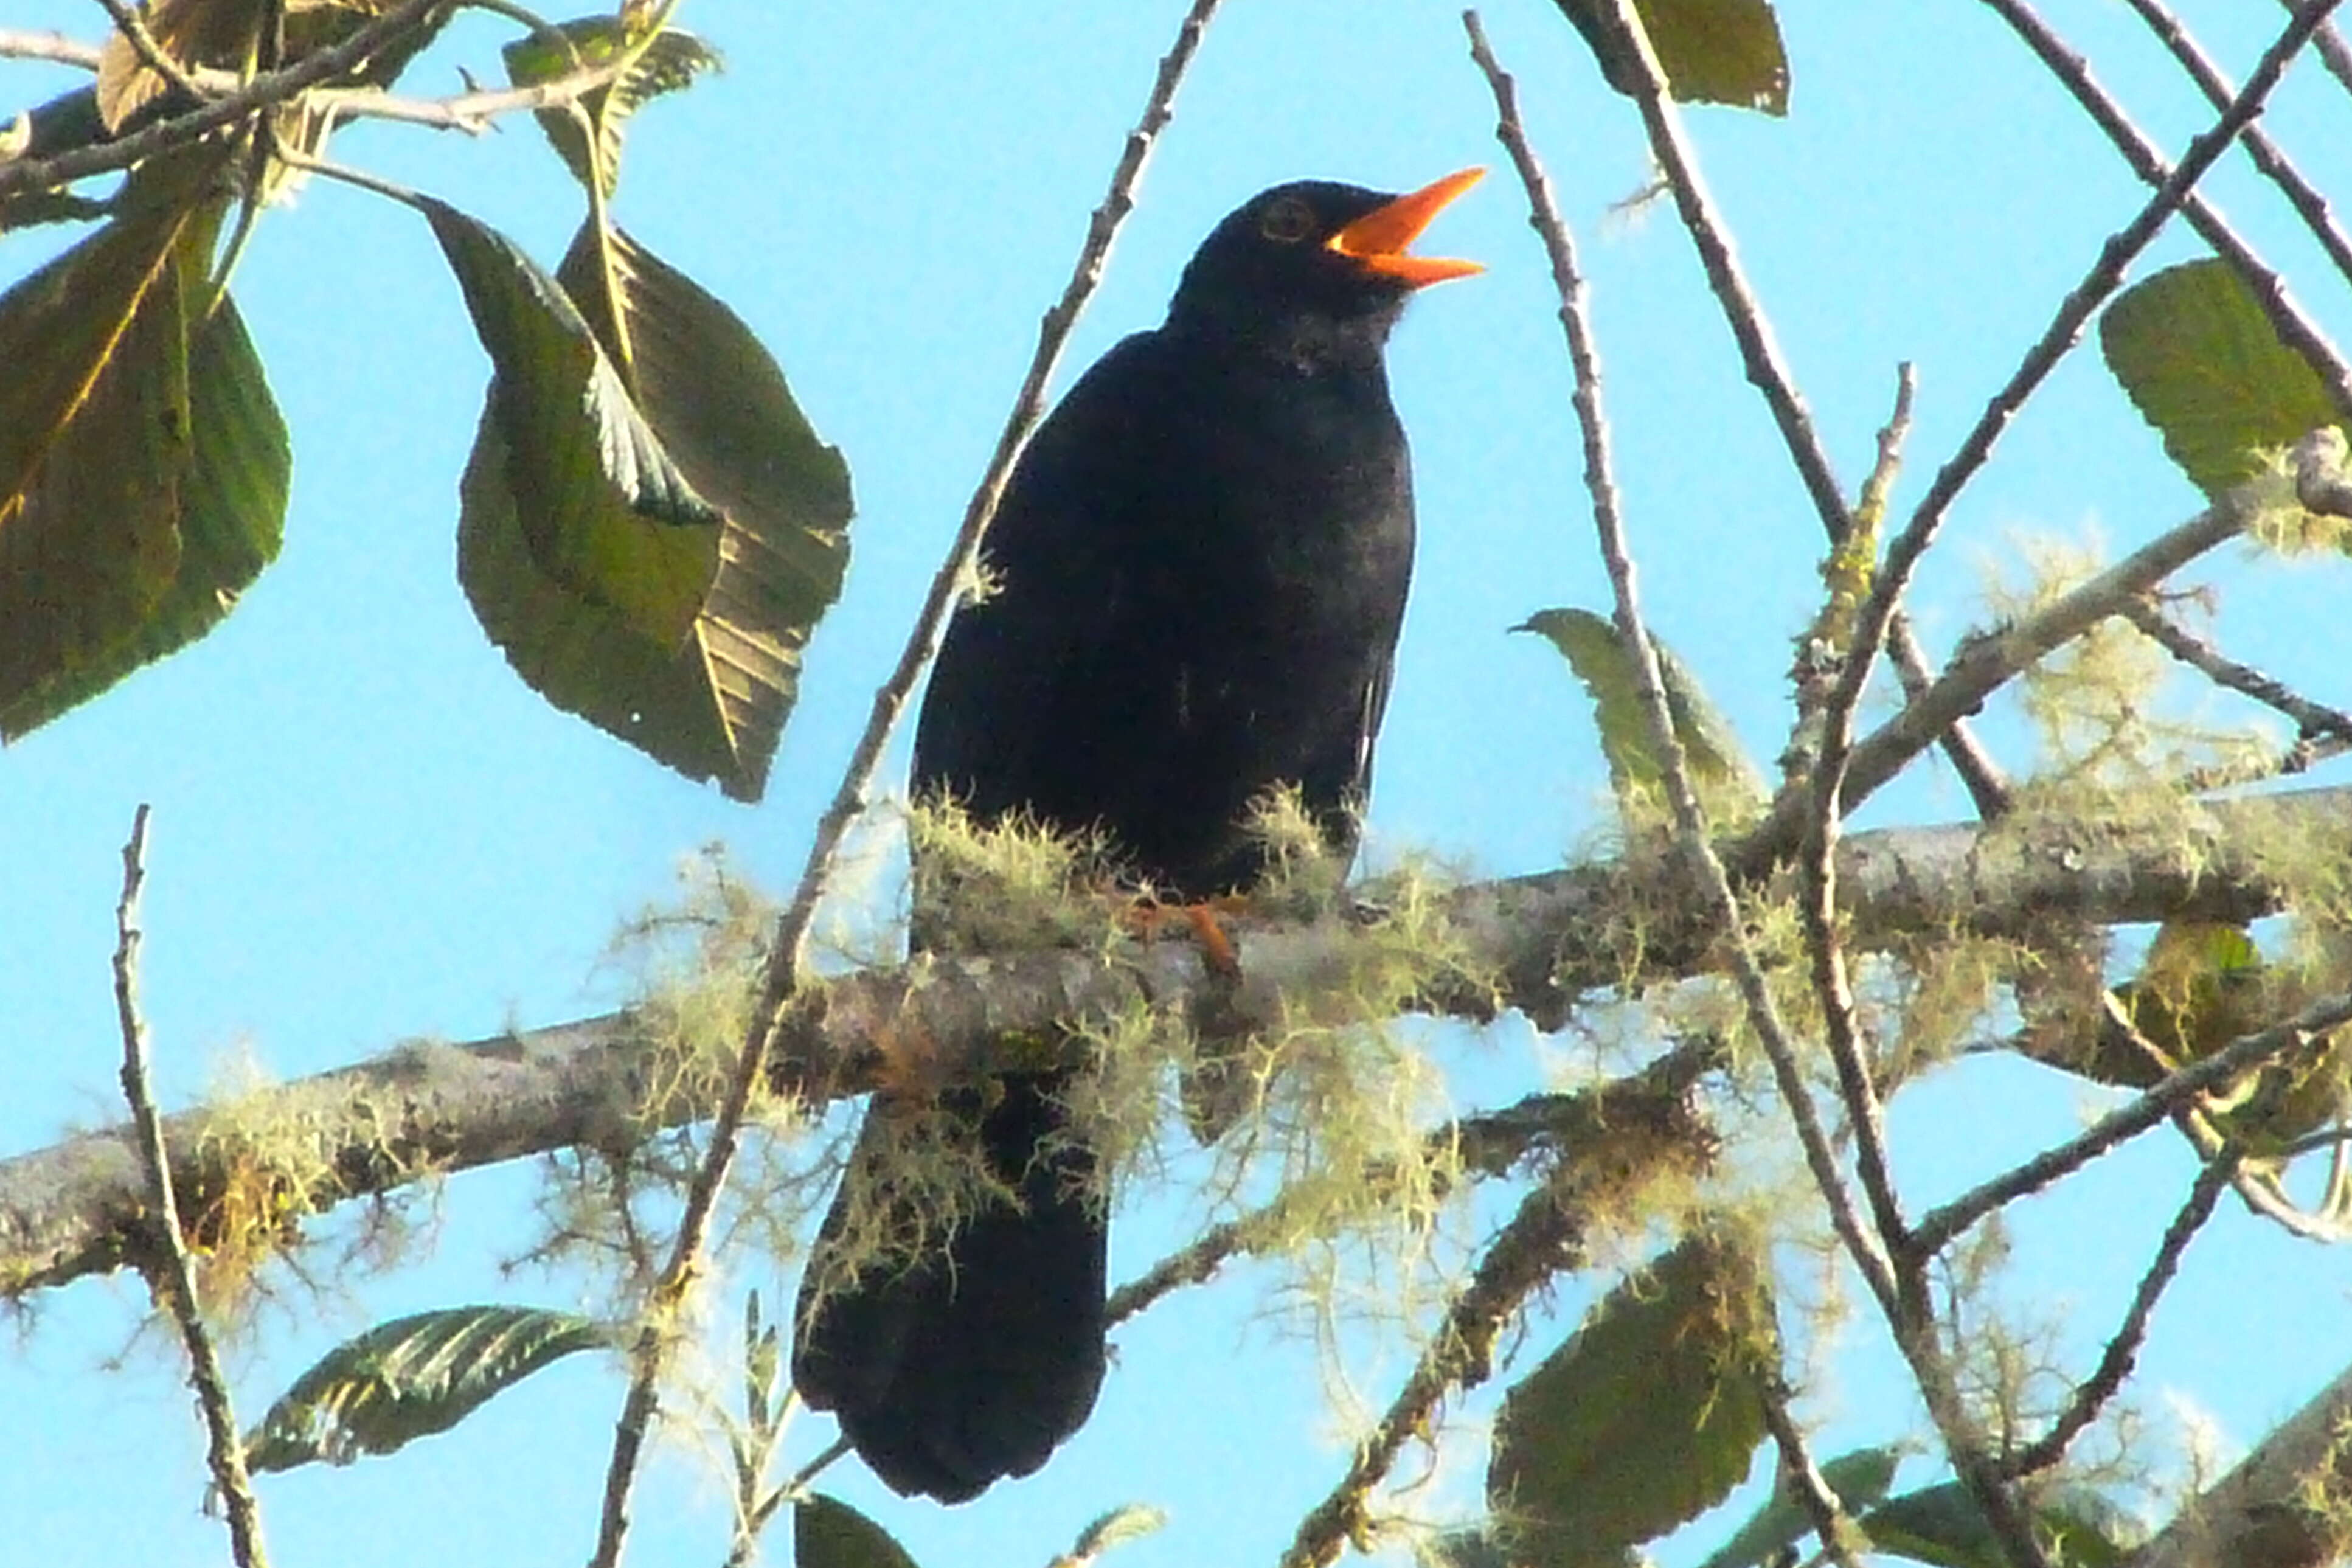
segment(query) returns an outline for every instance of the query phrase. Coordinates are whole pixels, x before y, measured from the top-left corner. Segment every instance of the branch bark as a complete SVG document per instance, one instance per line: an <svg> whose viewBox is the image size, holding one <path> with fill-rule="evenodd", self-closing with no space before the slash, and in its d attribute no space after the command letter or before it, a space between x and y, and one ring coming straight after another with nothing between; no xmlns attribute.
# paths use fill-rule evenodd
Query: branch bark
<svg viewBox="0 0 2352 1568"><path fill-rule="evenodd" d="M708 1118L716 1107L647 1089L657 1051L642 1019L623 1012L461 1044L404 1042L371 1060L287 1084L268 1105L238 1113L303 1131L313 1175L293 1199L320 1210L426 1178L570 1147L630 1148L648 1129ZM1111 1017L1138 1005L1215 1006L1239 1027L1272 1020L1285 995L1304 998L1345 971L1360 929L1334 918L1307 925L1234 924L1244 984L1209 973L1191 943L1126 944L1109 956L1071 950L1007 952L836 977L785 1020L769 1052L771 1084L810 1098L859 1094L911 1068L943 1079L1003 1068L1003 1040L1062 1020ZM1898 829L1853 835L1839 846L1840 905L1858 945L1883 947L1958 930L2012 934L2062 914L2094 922L2154 921L2174 915L2246 921L2276 907L2250 847L2292 835L2308 843L2352 841L2352 789L2327 788L2211 804L2168 830L2050 823ZM1685 891L1657 868L1601 864L1460 888L1447 900L1456 940L1482 982L1431 991L1423 1008L1473 1017L1517 1007L1542 1029L1557 1028L1583 990L1702 970L1711 957L1710 931ZM113 1128L0 1161L0 1295L16 1297L125 1266L146 1234L144 1183L126 1131ZM198 1108L168 1119L173 1184L196 1214L242 1156L226 1120Z"/></svg>

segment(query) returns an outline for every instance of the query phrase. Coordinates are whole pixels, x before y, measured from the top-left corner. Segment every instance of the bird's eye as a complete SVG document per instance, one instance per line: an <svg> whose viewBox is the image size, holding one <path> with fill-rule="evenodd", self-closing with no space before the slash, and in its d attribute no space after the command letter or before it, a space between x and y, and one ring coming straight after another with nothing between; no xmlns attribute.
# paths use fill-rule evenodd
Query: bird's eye
<svg viewBox="0 0 2352 1568"><path fill-rule="evenodd" d="M1261 233L1265 237L1286 244L1297 242L1307 237L1315 226L1314 216L1305 204L1294 198L1285 197L1270 205L1261 219Z"/></svg>

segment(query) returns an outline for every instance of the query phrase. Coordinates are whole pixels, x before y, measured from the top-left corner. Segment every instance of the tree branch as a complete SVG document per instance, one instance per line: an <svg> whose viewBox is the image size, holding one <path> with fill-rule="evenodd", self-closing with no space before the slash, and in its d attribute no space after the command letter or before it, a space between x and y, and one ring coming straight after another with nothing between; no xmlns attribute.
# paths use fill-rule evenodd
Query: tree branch
<svg viewBox="0 0 2352 1568"><path fill-rule="evenodd" d="M1583 1267L1588 1216L1596 1213L1623 1213L1637 1186L1665 1169L1664 1161L1688 1162L1692 1151L1671 1138L1663 1148L1609 1150L1560 1170L1525 1198L1514 1216L1487 1247L1411 1373L1338 1484L1305 1518L1282 1561L1283 1568L1324 1568L1370 1525L1369 1498L1410 1440L1433 1433L1439 1404L1452 1392L1476 1387L1491 1374L1493 1347L1528 1297L1558 1273ZM1612 1128L1612 1142L1637 1130Z"/></svg>
<svg viewBox="0 0 2352 1568"><path fill-rule="evenodd" d="M123 848L124 879L117 916L119 939L113 966L118 1014L123 1046L122 1089L133 1119L138 1157L163 1248L146 1266L150 1286L176 1322L190 1362L190 1379L207 1431L207 1463L225 1504L233 1552L239 1568L262 1568L267 1560L257 1505L247 1469L239 1431L220 1360L200 1310L194 1270L180 1217L163 1126L149 1088L146 1026L139 1005L138 957L144 940L139 914L145 877L145 845L150 809L143 802L136 812L130 839Z"/></svg>
<svg viewBox="0 0 2352 1568"><path fill-rule="evenodd" d="M2253 121L2252 112L2285 66L2337 1L2315 0L2295 17L2260 61L2253 75L2211 128L2194 142L2179 168L2168 168L2160 153L2093 78L2084 60L2044 24L2025 0L1986 0L2080 103L2144 183L2158 187L2158 197L2143 214L2176 205L2194 230L2239 274L2284 342L2301 351L2333 391L2339 407L2352 409L2352 373L2339 352L2294 299L2285 283L2191 186L2201 169L2183 182L2183 172L2210 162ZM2087 300L2069 334L2061 342L2046 336L2042 347L2060 354L2072 345L2095 300ZM1998 398L1987 416L2008 422ZM2179 193L2169 203L2166 192Z"/></svg>
<svg viewBox="0 0 2352 1568"><path fill-rule="evenodd" d="M572 1147L628 1149L653 1129L702 1121L714 1111L656 1071L663 1050L645 1019L621 1012L459 1045L410 1041L361 1064L290 1082L237 1117L303 1131L304 1146L288 1169L296 1207L320 1210L441 1175ZM829 979L779 1030L767 1066L774 1087L814 1101L870 1091L892 1061L940 1081L1006 1069L1007 1038L1121 1016L1146 1004L1178 1010L1213 1001L1243 1029L1277 1023L1286 995L1305 999L1352 972L1367 933L1351 919L1299 924L1230 923L1244 978L1239 989L1210 972L1189 942L927 959L919 968L875 969ZM2098 923L2252 920L2278 909L2258 847L2288 838L2315 845L2352 843L2352 789L2322 789L2210 803L2189 824L1924 827L1852 834L1838 846L1840 908L1854 944L1875 950L1958 932L2025 938L2052 916ZM1699 972L1713 963L1712 933L1689 892L1654 868L1599 865L1460 888L1444 901L1452 935L1479 982L1428 990L1422 1009L1485 1018L1499 1005L1522 1009L1539 1028L1560 1027L1581 991ZM138 1163L123 1131L113 1128L0 1161L0 1297L16 1297L125 1266L149 1233ZM201 1108L167 1120L176 1190L195 1205L257 1152ZM67 1048L18 1041L16 1053Z"/></svg>
<svg viewBox="0 0 2352 1568"><path fill-rule="evenodd" d="M2352 1451L2347 1451L2342 1434L2352 1425L2352 1370L2347 1371L2263 1440L2234 1469L2182 1509L2168 1527L2130 1559L2132 1568L2321 1568L2340 1560L2343 1510L2352 1500Z"/></svg>
<svg viewBox="0 0 2352 1568"><path fill-rule="evenodd" d="M309 88L352 70L451 0L405 0L398 8L377 16L341 43L305 57L289 68L257 77L237 91L115 141L63 152L49 157L0 162L0 199L24 191L51 188L100 174L120 171L165 150L191 143L208 132L233 123L249 114L296 97Z"/></svg>

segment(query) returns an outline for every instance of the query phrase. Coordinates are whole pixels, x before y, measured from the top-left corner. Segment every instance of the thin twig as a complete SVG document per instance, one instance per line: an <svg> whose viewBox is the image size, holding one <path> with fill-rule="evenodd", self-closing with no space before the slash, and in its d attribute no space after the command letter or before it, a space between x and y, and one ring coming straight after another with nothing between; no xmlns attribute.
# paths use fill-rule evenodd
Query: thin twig
<svg viewBox="0 0 2352 1568"><path fill-rule="evenodd" d="M136 9L121 0L99 0L118 30L144 66L163 79L169 86L189 98L200 101L206 96L181 62L172 58L162 47Z"/></svg>
<svg viewBox="0 0 2352 1568"><path fill-rule="evenodd" d="M0 58L23 58L72 66L95 72L103 58L100 47L57 32L0 28Z"/></svg>
<svg viewBox="0 0 2352 1568"><path fill-rule="evenodd" d="M2231 1184L2244 1153L2233 1139L2204 1164L2179 1212L2167 1229L2116 1333L2107 1343L2092 1375L2078 1386L2047 1434L2011 1458L2008 1468L2013 1476L2028 1477L2057 1464L2078 1435L2087 1427L2120 1387L2135 1363L2155 1307L2174 1277L2187 1247L2215 1210L2221 1193Z"/></svg>
<svg viewBox="0 0 2352 1568"><path fill-rule="evenodd" d="M1433 1432L1437 1406L1451 1390L1475 1388L1491 1375L1493 1348L1503 1327L1530 1294L1559 1272L1577 1266L1584 1252L1584 1204L1563 1195L1572 1180L1566 1172L1529 1194L1480 1260L1405 1382L1338 1484L1305 1518L1281 1562L1283 1568L1325 1568L1370 1524L1370 1491L1389 1472L1407 1442Z"/></svg>
<svg viewBox="0 0 2352 1568"><path fill-rule="evenodd" d="M1865 1051L1838 921L1836 857L1844 815L1843 791L1852 753L1855 719L1870 672L1918 556L1890 557L1874 577L1843 655L1843 664L1821 714L1821 739L1811 779L1812 796L1801 862L1801 917L1816 995L1823 1010L1824 1032L1854 1144L1856 1173L1873 1212L1881 1242L1895 1263L1895 1284L1915 1317L1924 1316L1921 1274L1902 1265L1907 1231L1887 1155L1883 1103ZM1907 364L1899 381L1896 412L1880 443L1880 459L1873 478L1883 499L1885 486L1878 477L1892 466L1907 417L1913 379Z"/></svg>
<svg viewBox="0 0 2352 1568"><path fill-rule="evenodd" d="M1885 1258L1864 1229L1807 1089L1796 1054L1739 920L1737 900L1721 864L1710 848L1705 816L1689 780L1686 760L1667 706L1658 663L1641 615L1613 479L1596 353L1586 318L1585 291L1570 237L1550 196L1548 179L1527 141L1517 112L1516 85L1493 55L1475 10L1463 14L1474 58L1489 81L1498 107L1498 134L1528 188L1533 224L1543 238L1560 295L1560 312L1574 370L1574 403L1585 447L1585 477L1603 561L1615 592L1617 626L1630 656L1685 850L1704 896L1718 913L1749 1010L1797 1128L1805 1156L1835 1226L1871 1289L1893 1310L1895 1284Z"/></svg>
<svg viewBox="0 0 2352 1568"><path fill-rule="evenodd" d="M2293 721L2304 740L2327 738L2352 742L2352 715L2303 697L2272 677L2224 655L2217 647L2167 616L2147 596L2128 603L2122 611L2133 625L2176 659L2199 670L2218 685L2238 692Z"/></svg>
<svg viewBox="0 0 2352 1568"><path fill-rule="evenodd" d="M1096 211L1069 283L1042 322L1038 347L987 470L889 679L877 690L870 715L832 800L819 822L793 900L780 916L759 999L723 1105L712 1127L709 1152L684 1202L673 1256L632 1353L633 1372L608 1469L594 1568L611 1568L617 1563L627 1523L627 1503L646 1436L657 1404L657 1381L666 1358L666 1317L689 1286L718 1197L731 1167L743 1119L760 1082L771 1038L800 985L802 951L842 842L864 804L891 730L920 674L935 654L950 612L970 572L1018 456L1045 405L1046 388L1070 331L1101 277L1112 242L1134 202L1134 190L1160 132L1171 117L1174 96L1221 0L1193 0L1160 68L1143 115L1127 139L1104 202Z"/></svg>
<svg viewBox="0 0 2352 1568"><path fill-rule="evenodd" d="M2335 221L2328 198L2306 180L2257 121L2246 127L2240 137L2256 168L2277 185L2341 273L2352 280L2352 240ZM2225 107L2235 90L2177 16L2160 0L2126 0L2128 4L2171 52L2216 110Z"/></svg>
<svg viewBox="0 0 2352 1568"><path fill-rule="evenodd" d="M118 910L118 944L113 962L114 986L123 1047L122 1086L131 1116L163 1254L146 1266L151 1289L174 1318L190 1361L190 1380L207 1430L207 1462L224 1505L235 1558L240 1568L261 1568L267 1561L257 1503L252 1489L232 1403L216 1350L200 1311L195 1276L176 1204L161 1120L148 1085L146 1029L139 1001L139 955L144 941L139 911L145 877L145 845L150 809L143 802L136 810L130 837L122 852L124 878Z"/></svg>
<svg viewBox="0 0 2352 1568"><path fill-rule="evenodd" d="M455 4L455 0L407 0L396 9L377 16L339 44L307 56L284 69L257 77L238 91L210 101L191 112L168 118L131 135L96 146L77 148L45 158L0 163L0 198L23 191L52 188L97 174L122 170L159 153L193 142L206 132L295 97L314 85L355 69L380 50L423 22L434 11Z"/></svg>
<svg viewBox="0 0 2352 1568"><path fill-rule="evenodd" d="M2352 94L2352 50L2331 21L2321 27L2315 40L2317 52L2327 68L2347 92ZM2282 5L2292 13L2303 0L2281 0Z"/></svg>
<svg viewBox="0 0 2352 1568"><path fill-rule="evenodd" d="M1811 1522L1825 1558L1843 1568L1858 1568L1848 1542L1862 1537L1836 1492L1828 1484L1812 1458L1803 1434L1791 1414L1791 1391L1777 1368L1761 1381L1762 1405L1766 1425L1780 1453L1780 1476L1786 1493L1793 1497Z"/></svg>
<svg viewBox="0 0 2352 1568"><path fill-rule="evenodd" d="M1582 1092L1531 1094L1501 1110L1457 1119L1433 1131L1423 1141L1435 1173L1450 1168L1469 1178L1504 1178L1571 1149L1587 1155L1608 1140L1639 1141L1701 1152L1713 1134L1689 1113L1688 1091L1701 1078L1723 1066L1728 1056L1717 1040L1684 1041L1640 1070ZM1288 1234L1292 1198L1284 1193L1251 1212L1214 1225L1111 1293L1105 1312L1114 1324L1146 1310L1177 1289L1207 1283L1233 1258L1251 1252L1265 1239ZM1375 1168L1364 1178L1374 1184L1390 1180L1393 1172Z"/></svg>
<svg viewBox="0 0 2352 1568"><path fill-rule="evenodd" d="M1844 807L1850 812L1935 741L1955 716L1975 712L1994 691L2042 658L2115 614L2185 564L2245 531L2253 520L2252 501L2234 491L2210 508L2156 538L2106 571L2010 626L1967 638L1932 685L1853 749L1844 787ZM1811 792L1784 788L1766 818L1731 853L1743 876L1755 874L1785 856L1801 838Z"/></svg>
<svg viewBox="0 0 2352 1568"><path fill-rule="evenodd" d="M1934 1254L2000 1206L2050 1185L2158 1123L2200 1095L2308 1042L2352 1019L2352 992L2323 997L2289 1019L2238 1039L2213 1055L2179 1070L2065 1142L2054 1146L1922 1216L1912 1231L1912 1247L1922 1258Z"/></svg>
<svg viewBox="0 0 2352 1568"><path fill-rule="evenodd" d="M1884 572L1896 582L1907 576L1916 557L1929 547L1958 493L1983 466L2010 421L2082 336L2091 316L2117 289L2128 268L2175 212L2192 198L2193 187L2261 108L2311 32L2339 0L2317 0L2294 17L2262 58L2247 83L2210 128L2196 138L2178 165L2156 179L2161 160L2134 164L2158 187L2131 221L2108 238L2082 280L2063 301L2050 324L1934 479L1906 528L1889 548ZM2352 407L2352 378L2315 329L2307 331L2313 343L2303 344L2338 389L2341 401ZM1987 0L2017 26L2032 15L2021 0ZM2280 285L2275 296L2290 321L2302 321ZM2249 251L2243 266L2263 271ZM2259 296L2263 290L2251 273L2246 279Z"/></svg>
<svg viewBox="0 0 2352 1568"><path fill-rule="evenodd" d="M2294 18L2262 58L2249 80L2211 128L2196 139L2178 168L2168 168L2160 153L2093 78L2085 61L2050 28L2024 0L1986 0L2081 104L2145 184L2158 187L2157 199L2141 215L2150 236L2176 204L2189 225L2239 274L2283 341L2301 352L2330 387L2339 406L2352 408L2352 372L2335 345L2294 300L2284 279L2265 263L2208 201L2190 188L2213 159L2248 125L2287 64L2338 0L2318 0ZM2068 325L2068 312L2077 301L2072 297L2035 354L2048 353L2051 365L2074 343L2099 299L2082 299L2079 316ZM1995 423L1982 441L1987 450L2015 409L2003 409L2006 388L1985 416ZM2107 243L2111 250L2125 237L2121 233Z"/></svg>
<svg viewBox="0 0 2352 1568"><path fill-rule="evenodd" d="M1706 276L1738 342L1748 379L1762 395L1832 545L1843 542L1853 523L1843 492L1762 308L1744 272L1664 83L1643 84L1637 79L1633 85L1654 156L1674 194L1679 215L1700 256ZM1982 816L1996 816L2007 805L2007 786L1965 723L1954 722L1945 749ZM1906 624L1891 642L1906 685L1927 680L1927 662Z"/></svg>
<svg viewBox="0 0 2352 1568"><path fill-rule="evenodd" d="M1640 701L1659 755L1683 849L1707 901L1722 921L1734 977L1842 1243L1880 1306L1955 1467L2000 1546L2020 1568L2042 1568L2048 1560L2010 1488L1994 1468L1931 1318L1899 1289L1893 1263L1854 1213L1797 1058L1794 1044L1739 916L1738 900L1723 861L1716 853L1676 737L1657 660L1640 616L1632 560L1613 507L1595 507L1604 563L1616 595L1618 621L1633 657ZM1662 68L1633 0L1603 0L1601 19L1628 47L1623 52L1657 151L1664 139L1679 153L1679 137ZM1912 568L1899 543L1884 568L1899 582Z"/></svg>

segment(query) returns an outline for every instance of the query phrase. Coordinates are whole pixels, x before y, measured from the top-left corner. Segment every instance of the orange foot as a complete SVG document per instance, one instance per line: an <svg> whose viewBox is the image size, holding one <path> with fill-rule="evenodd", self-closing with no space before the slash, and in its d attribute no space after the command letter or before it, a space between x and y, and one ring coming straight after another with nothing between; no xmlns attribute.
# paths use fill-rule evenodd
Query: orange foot
<svg viewBox="0 0 2352 1568"><path fill-rule="evenodd" d="M1231 980L1240 979L1240 963L1233 942L1219 922L1218 916L1245 913L1250 906L1247 899L1231 894L1208 900L1171 905L1147 894L1137 900L1125 914L1123 923L1143 941L1156 940L1170 916L1181 915L1203 952L1205 964L1212 973Z"/></svg>

